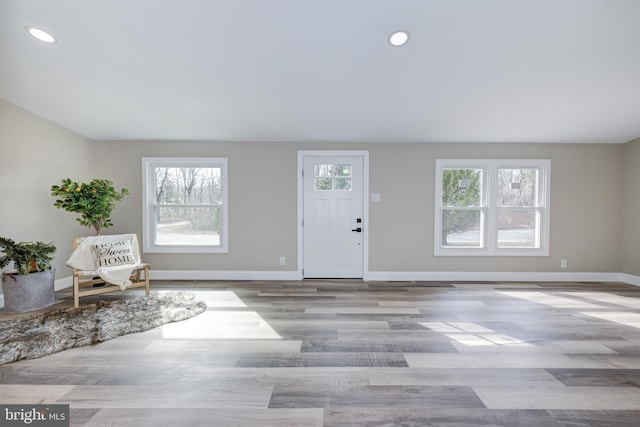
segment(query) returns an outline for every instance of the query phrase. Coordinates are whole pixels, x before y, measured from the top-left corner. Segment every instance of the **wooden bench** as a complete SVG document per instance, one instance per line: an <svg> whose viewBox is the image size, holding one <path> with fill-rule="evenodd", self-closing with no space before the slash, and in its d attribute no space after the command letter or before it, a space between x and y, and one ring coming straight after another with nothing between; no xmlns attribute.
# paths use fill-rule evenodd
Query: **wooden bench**
<svg viewBox="0 0 640 427"><path fill-rule="evenodd" d="M80 297L121 291L119 286L107 283L99 277L97 275L96 271L79 270L73 267L73 289L74 307L79 307L79 303ZM150 265L146 263L142 263L137 265L135 270L132 274L130 278L132 285L126 289L145 287L147 297L150 292L149 271ZM72 247L74 251L85 237L74 237L72 241Z"/></svg>

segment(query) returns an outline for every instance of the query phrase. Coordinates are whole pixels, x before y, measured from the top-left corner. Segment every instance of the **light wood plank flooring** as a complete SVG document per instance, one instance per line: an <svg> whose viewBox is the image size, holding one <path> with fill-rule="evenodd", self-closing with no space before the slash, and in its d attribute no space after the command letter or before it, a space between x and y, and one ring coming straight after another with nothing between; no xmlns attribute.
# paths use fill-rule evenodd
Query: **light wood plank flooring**
<svg viewBox="0 0 640 427"><path fill-rule="evenodd" d="M88 347L69 350L40 359L13 363L0 367L0 401L4 403L69 403L73 426L571 426L640 426L640 287L617 283L528 283L382 282L308 280L300 282L153 282L152 293L190 289L208 303L208 310L195 318ZM59 292L60 306L71 305L69 290ZM123 299L141 292L129 291L117 295Z"/></svg>

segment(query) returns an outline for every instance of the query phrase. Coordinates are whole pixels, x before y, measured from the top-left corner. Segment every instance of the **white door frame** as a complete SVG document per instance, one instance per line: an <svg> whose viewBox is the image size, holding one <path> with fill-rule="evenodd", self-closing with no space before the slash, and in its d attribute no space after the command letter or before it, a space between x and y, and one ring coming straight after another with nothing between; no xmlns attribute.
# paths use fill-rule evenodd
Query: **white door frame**
<svg viewBox="0 0 640 427"><path fill-rule="evenodd" d="M297 220L298 224L297 231L297 274L301 280L303 277L303 226L302 226L304 207L304 185L302 173L304 162L304 158L313 156L320 157L334 156L339 157L344 156L359 157L363 158L363 239L363 279L367 280L369 274L368 265L369 254L368 250L369 222L369 150L350 151L343 150L299 150L297 158Z"/></svg>

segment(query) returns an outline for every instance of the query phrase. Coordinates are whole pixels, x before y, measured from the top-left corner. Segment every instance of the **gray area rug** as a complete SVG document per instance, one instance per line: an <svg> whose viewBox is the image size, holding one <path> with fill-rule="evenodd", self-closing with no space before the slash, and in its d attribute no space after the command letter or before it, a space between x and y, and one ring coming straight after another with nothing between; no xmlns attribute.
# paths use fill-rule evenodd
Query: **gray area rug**
<svg viewBox="0 0 640 427"><path fill-rule="evenodd" d="M106 301L82 306L78 308L67 308L13 320L0 321L0 365L24 359L33 359L71 348L98 343L123 335L148 330L164 324L184 320L195 316L205 311L207 306L205 302L195 300L195 294L188 292L172 292L167 294L136 297L130 299Z"/></svg>

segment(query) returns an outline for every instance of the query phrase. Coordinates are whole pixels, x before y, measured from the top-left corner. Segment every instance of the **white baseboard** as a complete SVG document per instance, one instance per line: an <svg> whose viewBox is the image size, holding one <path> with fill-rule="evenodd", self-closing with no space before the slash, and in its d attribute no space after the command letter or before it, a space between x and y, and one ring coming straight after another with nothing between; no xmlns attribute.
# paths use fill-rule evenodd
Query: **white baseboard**
<svg viewBox="0 0 640 427"><path fill-rule="evenodd" d="M621 281L625 283L637 286L640 286L640 276L630 275L631 274L620 273L621 277Z"/></svg>
<svg viewBox="0 0 640 427"><path fill-rule="evenodd" d="M531 282L529 281L549 282L624 282L634 284L625 280L623 276L636 277L617 273L590 273L568 272L458 272L454 271L448 272L377 272L370 272L366 275L365 280L396 281L508 281ZM638 284L640 287L640 277L638 277Z"/></svg>
<svg viewBox="0 0 640 427"><path fill-rule="evenodd" d="M640 286L640 277L621 273L606 273L590 272L586 273L574 272L385 272L375 271L365 273L364 280L374 281L502 281L527 282L531 281L550 282L621 282ZM233 271L177 270L151 270L150 275L151 280L274 280L295 281L303 279L301 272L297 271Z"/></svg>
<svg viewBox="0 0 640 427"><path fill-rule="evenodd" d="M301 273L297 271L243 271L189 270L158 270L150 269L150 280L274 280L293 281L302 279Z"/></svg>
<svg viewBox="0 0 640 427"><path fill-rule="evenodd" d="M73 285L73 281L72 276L68 276L70 277L67 277L55 280L54 288L55 290L56 291L67 288L71 287Z"/></svg>
<svg viewBox="0 0 640 427"><path fill-rule="evenodd" d="M374 271L365 274L364 280L377 281L512 281L527 282L531 281L550 282L622 282L640 287L640 276L622 273L574 272L427 272L388 272ZM192 270L152 270L149 275L152 280L272 280L295 281L304 279L300 271L242 271ZM55 281L55 291L72 286L72 277L66 277Z"/></svg>

